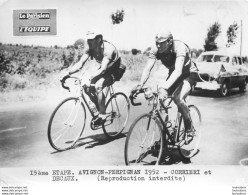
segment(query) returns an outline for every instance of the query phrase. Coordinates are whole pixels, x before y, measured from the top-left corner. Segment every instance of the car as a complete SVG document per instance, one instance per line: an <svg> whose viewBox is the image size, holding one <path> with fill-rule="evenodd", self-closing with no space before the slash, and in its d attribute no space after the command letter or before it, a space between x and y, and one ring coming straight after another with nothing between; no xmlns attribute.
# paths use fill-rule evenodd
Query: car
<svg viewBox="0 0 248 195"><path fill-rule="evenodd" d="M240 92L242 93L246 91L246 87L248 80L248 69L246 65L244 65L243 58L240 56L219 51L211 51L207 52L202 52L195 62L198 68L199 72L195 89L214 90L218 91L221 96L226 96L232 88L237 88L238 86Z"/></svg>

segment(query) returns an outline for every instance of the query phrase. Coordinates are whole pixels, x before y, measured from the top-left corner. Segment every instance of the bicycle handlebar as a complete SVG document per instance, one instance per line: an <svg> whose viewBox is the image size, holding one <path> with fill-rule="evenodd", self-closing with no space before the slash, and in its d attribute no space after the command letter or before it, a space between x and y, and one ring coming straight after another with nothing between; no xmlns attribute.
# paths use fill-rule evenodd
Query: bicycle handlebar
<svg viewBox="0 0 248 195"><path fill-rule="evenodd" d="M65 85L65 81L69 78L74 79L78 81L79 81L79 82L81 86L81 79L75 76L71 76L67 75L68 76L62 77L64 78L60 80L62 87L70 92L70 87L69 87Z"/></svg>
<svg viewBox="0 0 248 195"><path fill-rule="evenodd" d="M134 102L134 100L135 100L138 94L144 93L144 89L141 89L138 93L136 92L131 92L131 93L129 97L130 100L132 105L135 106L139 106L143 104L140 102ZM136 97L134 97L135 95Z"/></svg>
<svg viewBox="0 0 248 195"><path fill-rule="evenodd" d="M66 76L61 80L60 81L63 88L69 91L70 91L70 88L67 86L65 84L66 79L70 78L70 76L68 75Z"/></svg>
<svg viewBox="0 0 248 195"><path fill-rule="evenodd" d="M134 100L136 99L131 95L130 94L129 98L131 102L132 105L135 106L139 106L143 104L140 102L135 103Z"/></svg>
<svg viewBox="0 0 248 195"><path fill-rule="evenodd" d="M142 89L138 92L134 91L133 90L129 96L129 98L131 102L131 104L134 106L138 106L143 104L140 102L134 102L134 101L138 95L142 93L146 93L145 90L146 89L148 88L144 88ZM170 105L173 99L173 96L170 95L168 96L164 99L161 101L164 101L166 99L170 99L169 103L168 101L168 106ZM154 97L154 95L157 96L158 96L158 92L152 92ZM162 105L164 106L162 102L161 106ZM147 98L146 96L145 98Z"/></svg>

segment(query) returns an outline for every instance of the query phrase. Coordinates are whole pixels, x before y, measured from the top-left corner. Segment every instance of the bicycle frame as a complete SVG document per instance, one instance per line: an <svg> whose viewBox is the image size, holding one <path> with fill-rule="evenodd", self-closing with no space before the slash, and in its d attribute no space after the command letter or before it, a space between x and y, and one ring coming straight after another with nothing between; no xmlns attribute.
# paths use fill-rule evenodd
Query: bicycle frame
<svg viewBox="0 0 248 195"><path fill-rule="evenodd" d="M114 89L112 85L108 86L106 89L106 93L104 94L106 99L109 99L106 97L110 97L109 98L113 96L115 93ZM117 105L118 112L120 112L119 109L117 102L116 103L116 107ZM113 102L111 102L111 105L113 111ZM115 100L116 102L116 99Z"/></svg>
<svg viewBox="0 0 248 195"><path fill-rule="evenodd" d="M172 96L168 96L167 99L169 99L168 105L166 106L164 106L163 102L160 98L159 100L158 94L157 92L153 92L154 97L152 105L154 106L150 112L153 116L158 117L158 118L161 123L163 128L163 132L168 136L168 140L170 141L171 145L175 146L176 145L176 141L178 137L178 133L174 133L174 136L171 135L168 128L172 126L167 127L169 126L165 125L170 122L169 120L169 116L168 112L171 107L170 106L171 102L172 102L173 98ZM181 121L179 121L179 119L182 120L180 117L180 113L178 111L176 118L176 122L174 128L174 132L176 129L180 129ZM162 110L165 112L165 119L163 120L162 116L162 112L159 111Z"/></svg>
<svg viewBox="0 0 248 195"><path fill-rule="evenodd" d="M89 98L88 94L86 94L85 89L85 88L82 84L82 80L79 78L74 76L72 77L73 76L69 77L76 80L75 82L79 82L80 90L79 100L85 104L91 114L92 117L94 117L94 115L90 108L89 104L87 99ZM108 96L109 97L110 97L115 94L115 93L114 89L112 85L109 85L111 86L106 87L105 91L107 91L104 93L106 100ZM68 87L65 87L64 85L62 85L63 87L68 89L69 91ZM86 97L88 96L88 98Z"/></svg>
<svg viewBox="0 0 248 195"><path fill-rule="evenodd" d="M164 132L165 132L168 137L168 141L169 140L171 144L169 145L173 146L177 146L185 143L185 140L182 141L178 143L178 141L177 143L178 137L180 132L178 131L181 127L182 123L182 118L180 112L177 112L176 121L173 129L174 131L173 137L170 133L168 129L169 127L166 126L166 123L169 122L168 110L171 108L170 105L172 101L173 98L171 97L167 97L172 99L170 101L167 107L164 106L162 101L160 101L160 106L165 110L166 116L165 121L163 121L161 114L157 108L153 111L155 111L156 115L159 119L162 124ZM189 117L191 124L193 124L192 121L190 114Z"/></svg>
<svg viewBox="0 0 248 195"><path fill-rule="evenodd" d="M92 118L90 122L90 126L92 130L96 130L102 128L105 135L109 138L114 138L118 136L124 129L128 120L130 108L130 105L127 96L122 92L117 92L116 94L112 85L105 87L102 92L106 96L106 100L105 109L108 115L99 123L95 124L94 111L92 112L90 104L90 95L92 95L89 87L85 83L81 77L73 76L68 75L61 79L61 84L63 88L71 92L70 96L61 101L54 110L50 118L48 126L48 139L51 146L55 149L59 151L68 149L73 147L80 138L84 130L87 120L87 116L91 112ZM122 113L122 108L118 104L122 105L121 101L125 101L128 106L124 108L125 114L121 115L120 110ZM71 78L66 82L65 84L65 80ZM88 107L89 113L86 111ZM111 127L106 128L106 125ZM109 126L113 124L114 126ZM63 106L63 109L60 108ZM120 103L118 103L120 99Z"/></svg>
<svg viewBox="0 0 248 195"><path fill-rule="evenodd" d="M196 122L197 126L201 122L201 118L199 110L196 106L192 105L188 105L189 114L189 118L192 126L189 130L184 128L184 123L182 115L178 109L175 113L174 110L168 110L172 108L171 103L174 98L173 96L170 96L165 99L160 97L160 90L158 89L153 93L150 87L144 87L138 91L135 89L131 92L129 97L131 101L132 105L136 106L141 105L141 102L133 102L139 93L144 93L145 98L152 107L149 113L145 113L138 117L132 124L129 130L125 146L125 161L127 165L134 162L137 163L138 158L133 157L129 158L129 154L133 156L130 151L129 147L133 146L137 145L135 151L142 147L142 153L138 153L138 157L143 159L146 157L141 155L155 152L159 151L159 156L153 156L158 158L157 164L163 157L164 152L169 151L168 156L170 156L174 150L174 149L178 149L180 155L184 158L190 158L199 150L197 150L199 142L200 134L196 135L196 130L192 121ZM143 150L143 143L145 143L143 140L148 140L146 143L152 140L149 147L148 147ZM153 134L156 130L159 134L156 139L153 139ZM137 144L129 144L129 140L135 140L134 143L137 142ZM195 113L198 118L191 118L191 110L195 117ZM156 126L152 125L150 129L150 122L153 121ZM192 142L193 145L189 143L196 137L196 142ZM143 125L139 125L139 122L145 120L145 123L140 123ZM143 126L144 124L148 126L145 129ZM149 139L146 139L146 135L150 137ZM196 121L191 119L196 119Z"/></svg>
<svg viewBox="0 0 248 195"><path fill-rule="evenodd" d="M166 123L170 122L169 121L168 110L171 108L170 105L173 99L172 97L167 97L171 99L169 103L166 107L164 106L162 100L159 100L159 106L160 107L154 107L152 111L150 112L156 115L160 121L163 127L163 131L165 132L168 137L168 138L172 145L176 145L174 144L176 143L174 138L170 133L167 126L166 127ZM161 112L159 111L160 109L158 108L162 108L164 110L166 115L165 120L163 120ZM157 98L158 100L158 97Z"/></svg>
<svg viewBox="0 0 248 195"><path fill-rule="evenodd" d="M106 86L106 91L105 93L103 92L105 96L106 101L108 96L109 97L110 97L115 94L114 90L112 85L111 85L107 87ZM93 113L90 108L89 105L88 101L86 99L86 95L88 96L83 89L83 87L81 91L81 96L83 100L86 105L92 116L93 117L94 117Z"/></svg>

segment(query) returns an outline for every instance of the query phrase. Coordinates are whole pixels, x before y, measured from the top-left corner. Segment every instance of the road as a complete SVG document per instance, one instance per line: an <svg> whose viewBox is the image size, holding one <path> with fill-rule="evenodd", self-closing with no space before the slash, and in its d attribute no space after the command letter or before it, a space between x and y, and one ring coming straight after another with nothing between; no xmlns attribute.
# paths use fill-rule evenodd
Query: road
<svg viewBox="0 0 248 195"><path fill-rule="evenodd" d="M124 165L124 146L127 129L118 139L110 141L105 137L102 130L92 131L88 122L79 145L79 146L73 149L61 152L56 152L49 144L47 137L47 128L50 115L58 102L41 102L37 103L20 104L13 106L0 107L0 146L1 150L0 157L0 167L17 167L40 166L83 166L102 165L107 166ZM223 98L217 96L215 92L205 91L195 91L189 100L189 104L192 103L198 106L201 112L203 121L202 130L202 136L199 153L188 162L184 162L178 159L173 163L179 164L206 165L238 165L241 159L248 158L248 119L248 115L247 111L248 103L248 92L244 94L239 94L238 89L233 89L228 97ZM130 121L127 126L129 127L134 118L150 109L144 102L143 106L135 107L131 107L131 114Z"/></svg>

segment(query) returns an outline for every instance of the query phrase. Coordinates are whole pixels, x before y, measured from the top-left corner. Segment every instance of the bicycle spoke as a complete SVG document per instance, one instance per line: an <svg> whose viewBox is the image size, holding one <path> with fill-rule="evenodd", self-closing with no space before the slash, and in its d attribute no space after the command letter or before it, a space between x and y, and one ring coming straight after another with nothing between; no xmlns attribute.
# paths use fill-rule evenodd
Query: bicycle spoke
<svg viewBox="0 0 248 195"><path fill-rule="evenodd" d="M194 156L197 153L199 144L200 142L201 134L201 130L200 126L201 122L201 117L200 112L197 107L193 106L189 106L191 123L192 123L192 129L186 132L185 133L185 129L182 129L179 133L180 138L179 141L181 141L181 142L178 149L183 158L190 158Z"/></svg>
<svg viewBox="0 0 248 195"><path fill-rule="evenodd" d="M74 112L74 109L77 107L73 107L73 108L70 113L68 117L65 121L64 123L65 125L68 124L68 120L69 121L71 117Z"/></svg>
<svg viewBox="0 0 248 195"><path fill-rule="evenodd" d="M54 149L59 150L64 150L70 148L74 145L81 135L85 126L86 113L85 108L79 99L74 97L72 97L64 100L58 105L52 114L52 115L49 122L48 129L48 138L49 142Z"/></svg>
<svg viewBox="0 0 248 195"><path fill-rule="evenodd" d="M137 139L138 140L140 141L138 142L144 143L144 139L145 140L144 138L142 142L142 129L144 125L143 126L143 121L141 121L142 125L141 124L142 128L140 128L140 124L139 123L137 128L138 130L133 132L135 133ZM137 132L139 133L139 137L136 133ZM146 134L145 138L147 136L147 132ZM140 139L141 140L139 140L139 139Z"/></svg>
<svg viewBox="0 0 248 195"><path fill-rule="evenodd" d="M137 156L139 156L140 157L136 158L137 159L135 163L136 164L142 161L148 154L148 149L147 151Z"/></svg>
<svg viewBox="0 0 248 195"><path fill-rule="evenodd" d="M68 127L63 127L63 128L52 134L55 135L59 134L63 131L65 132L63 134L67 132L65 131L64 130Z"/></svg>
<svg viewBox="0 0 248 195"><path fill-rule="evenodd" d="M130 108L129 102L125 94L124 94L120 92L113 95L111 96L106 105L106 113L109 113L111 117L107 117L106 121L103 125L103 130L106 136L113 138L117 136L123 131L128 120ZM124 107L122 106L123 104L124 106Z"/></svg>
<svg viewBox="0 0 248 195"><path fill-rule="evenodd" d="M65 132L64 133L59 135L55 140L54 138L54 143L58 141L60 137L62 137Z"/></svg>
<svg viewBox="0 0 248 195"><path fill-rule="evenodd" d="M78 104L78 107L76 104L74 109L77 109L73 120L72 121L69 125L69 127L72 127L74 124L76 120L78 115L79 109L80 108ZM79 102L75 103L77 104L81 103Z"/></svg>
<svg viewBox="0 0 248 195"><path fill-rule="evenodd" d="M162 148L160 147L156 148L155 143L159 141L161 138L161 129L156 120L151 118L152 117L148 114L144 114L139 118L131 125L131 129L129 131L125 145L125 160L128 165L136 165L141 164L145 165L158 164L162 155Z"/></svg>

